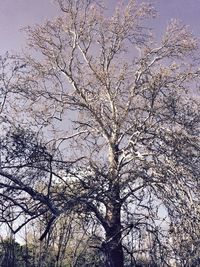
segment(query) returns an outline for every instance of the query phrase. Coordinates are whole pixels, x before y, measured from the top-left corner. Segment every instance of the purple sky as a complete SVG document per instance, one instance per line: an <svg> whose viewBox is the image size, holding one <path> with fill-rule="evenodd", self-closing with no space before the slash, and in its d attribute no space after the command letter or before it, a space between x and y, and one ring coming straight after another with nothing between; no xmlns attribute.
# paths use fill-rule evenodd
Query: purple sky
<svg viewBox="0 0 200 267"><path fill-rule="evenodd" d="M0 55L6 51L16 51L25 44L24 35L20 30L20 28L37 23L40 23L46 19L53 17L57 12L57 7L53 0L0 0L0 41L1 39L0 48ZM186 24L190 25L192 30L196 35L200 35L200 0L153 0L155 6L159 13L159 17L155 20L154 24L158 32L163 31L168 21L172 18L178 18ZM110 5L114 5L118 0L108 0Z"/></svg>

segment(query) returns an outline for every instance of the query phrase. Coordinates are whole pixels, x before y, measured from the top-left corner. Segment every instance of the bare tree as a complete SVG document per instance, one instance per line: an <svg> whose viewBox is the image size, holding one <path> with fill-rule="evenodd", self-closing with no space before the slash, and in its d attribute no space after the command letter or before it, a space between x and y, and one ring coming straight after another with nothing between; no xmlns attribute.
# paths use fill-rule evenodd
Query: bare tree
<svg viewBox="0 0 200 267"><path fill-rule="evenodd" d="M2 143L4 149L0 171L1 179L1 198L18 207L20 213L27 213L31 219L47 212L53 213L43 237L60 215L71 211L87 215L89 219L97 221L104 232L101 248L106 258L106 266L124 267L124 255L129 255L133 264L137 253L143 250L146 236L151 236L152 240L147 247L152 251L152 241L157 244L155 259L159 257L160 267L170 263L168 257L172 257L168 239L170 222L175 224L182 219L188 227L195 213L197 220L194 227L198 226L199 214L197 207L199 203L199 118L199 94L198 89L199 79L198 58L199 54L197 42L187 28L175 20L171 21L160 41L154 40L145 20L155 16L155 12L151 5L137 2L132 0L118 6L111 16L106 15L106 10L100 2L89 0L58 0L62 15L53 21L49 21L43 25L27 29L30 47L35 50L33 54L28 53L18 66L26 66L16 76L16 82L12 85L14 94L19 94L18 111L23 106L24 110L18 118L34 130L38 129L38 136L19 130L15 134L9 133ZM45 185L42 190L38 190L37 183L42 180ZM47 144L38 141L42 132ZM131 235L134 248L128 246Z"/></svg>

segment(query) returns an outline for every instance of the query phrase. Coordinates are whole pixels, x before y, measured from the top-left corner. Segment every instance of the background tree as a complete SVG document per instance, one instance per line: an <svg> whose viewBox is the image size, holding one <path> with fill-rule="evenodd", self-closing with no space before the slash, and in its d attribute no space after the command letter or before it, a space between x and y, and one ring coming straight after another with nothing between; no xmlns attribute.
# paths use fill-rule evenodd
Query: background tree
<svg viewBox="0 0 200 267"><path fill-rule="evenodd" d="M72 211L78 214L85 214L86 218L97 223L104 232L104 237L100 233L98 237L102 241L101 250L105 255L105 266L121 267L136 259L137 251L141 251L146 236L151 236L152 242L157 242L157 251L153 254L160 267L168 264L173 255L170 242L166 243L169 233L168 229L171 223L176 224L181 220L188 226L195 216L194 227L198 227L199 215L197 208L199 201L199 100L198 87L199 79L198 58L199 54L197 42L188 29L175 20L170 23L160 41L155 41L147 26L146 19L154 17L156 13L150 4L139 4L132 0L118 6L111 16L106 15L103 5L91 0L59 0L62 15L54 20L33 28L28 28L29 44L35 53L25 55L23 59L19 59L18 65L26 67L18 68L12 88L11 98L16 95L20 96L19 102L14 105L15 111L19 113L18 122L27 126L28 131L18 129L14 133L10 132L2 139L1 177L1 198L17 208L16 215L26 213L30 220L49 212L52 214L42 237L46 235L59 216L63 213L68 214ZM134 237L133 242L135 249L129 248L130 236ZM148 250L152 251L152 245L149 241ZM37 188L41 180L44 186ZM37 135L33 134L30 129L36 131ZM24 112L20 112L23 104Z"/></svg>

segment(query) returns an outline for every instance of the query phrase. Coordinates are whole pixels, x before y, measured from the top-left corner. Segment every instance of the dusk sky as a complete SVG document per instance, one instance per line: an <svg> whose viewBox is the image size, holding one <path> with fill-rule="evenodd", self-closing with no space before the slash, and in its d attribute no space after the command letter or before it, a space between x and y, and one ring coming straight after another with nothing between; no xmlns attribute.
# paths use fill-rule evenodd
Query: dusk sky
<svg viewBox="0 0 200 267"><path fill-rule="evenodd" d="M54 17L57 14L58 10L54 0L0 0L0 37L1 41L0 48L0 54L1 54L7 51L18 51L25 44L24 33L21 32L20 29L28 25L32 25L38 23L40 23L46 19ZM200 0L153 0L155 6L159 14L159 15L155 20L154 24L158 32L162 32L170 18L177 18L184 22L184 24L190 25L191 30L198 36L200 33ZM115 0L109 0L109 5L114 5L119 1Z"/></svg>

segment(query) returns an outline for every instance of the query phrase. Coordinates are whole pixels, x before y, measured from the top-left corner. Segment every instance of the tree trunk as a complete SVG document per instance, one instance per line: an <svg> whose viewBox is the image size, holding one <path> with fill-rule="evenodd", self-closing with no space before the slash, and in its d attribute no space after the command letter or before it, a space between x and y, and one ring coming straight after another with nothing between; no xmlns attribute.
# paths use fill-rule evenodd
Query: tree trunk
<svg viewBox="0 0 200 267"><path fill-rule="evenodd" d="M124 265L124 258L122 245L121 234L121 225L120 212L121 206L117 203L113 204L107 206L107 227L105 228L106 234L106 241L104 245L104 249L106 257L106 267L123 267Z"/></svg>
<svg viewBox="0 0 200 267"><path fill-rule="evenodd" d="M123 267L124 265L124 258L122 246L120 238L118 237L114 238L114 236L110 242L109 239L111 239L107 237L107 242L105 246L106 263L106 267Z"/></svg>

